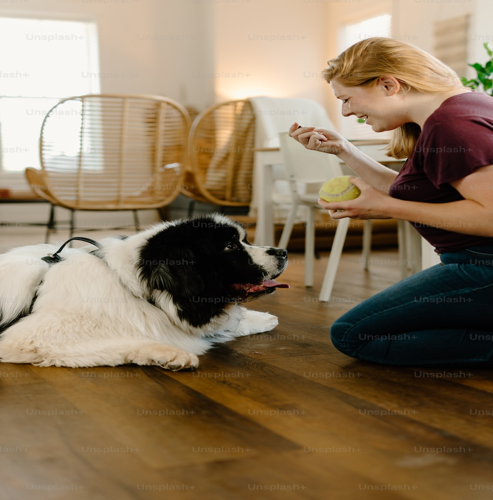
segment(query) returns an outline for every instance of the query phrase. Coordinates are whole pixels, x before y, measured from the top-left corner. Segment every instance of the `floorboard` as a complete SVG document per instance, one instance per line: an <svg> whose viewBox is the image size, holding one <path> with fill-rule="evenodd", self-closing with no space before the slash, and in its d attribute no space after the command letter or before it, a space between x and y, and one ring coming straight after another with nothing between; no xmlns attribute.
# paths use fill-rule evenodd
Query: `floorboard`
<svg viewBox="0 0 493 500"><path fill-rule="evenodd" d="M201 367L195 372L168 372L156 367L127 366L74 369L0 364L1 401L0 412L0 495L8 500L53 499L215 499L393 499L480 500L492 497L493 432L493 375L487 370L397 368L356 361L337 351L330 342L330 326L341 314L400 279L397 249L374 249L369 272L361 271L359 251L344 252L330 303L317 302L328 253L315 263L315 287L303 287L303 255L294 253L281 280L292 285L247 306L278 315L281 324L272 332L245 337L218 347L201 357ZM0 250L32 242L15 227L4 229Z"/></svg>

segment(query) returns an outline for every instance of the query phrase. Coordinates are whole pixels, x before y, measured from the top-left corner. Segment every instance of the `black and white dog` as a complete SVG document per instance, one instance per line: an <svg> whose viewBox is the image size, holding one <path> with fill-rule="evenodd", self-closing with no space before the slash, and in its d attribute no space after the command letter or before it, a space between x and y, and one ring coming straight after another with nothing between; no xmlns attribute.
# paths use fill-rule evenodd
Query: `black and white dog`
<svg viewBox="0 0 493 500"><path fill-rule="evenodd" d="M200 218L162 223L128 238L108 238L101 240L102 249L94 251L92 247L66 248L60 253L61 261L51 265L41 259L59 248L54 245L38 245L16 248L0 256L0 361L14 363L31 363L41 366L64 366L73 367L114 366L129 363L144 365L157 365L173 370L198 367L197 355L205 352L215 343L228 341L236 337L270 331L279 323L276 316L246 309L237 304L272 292L282 284L272 281L287 267L287 252L278 248L253 246L248 243L243 226L221 215L215 214Z"/></svg>

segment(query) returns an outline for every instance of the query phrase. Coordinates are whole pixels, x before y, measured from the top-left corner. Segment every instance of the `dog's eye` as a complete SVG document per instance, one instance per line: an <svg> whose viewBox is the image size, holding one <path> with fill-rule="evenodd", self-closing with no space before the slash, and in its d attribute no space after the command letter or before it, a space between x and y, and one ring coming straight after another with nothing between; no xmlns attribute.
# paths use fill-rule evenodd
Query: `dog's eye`
<svg viewBox="0 0 493 500"><path fill-rule="evenodd" d="M230 242L230 243L227 244L224 250L226 252L230 252L238 249L238 245L235 243Z"/></svg>

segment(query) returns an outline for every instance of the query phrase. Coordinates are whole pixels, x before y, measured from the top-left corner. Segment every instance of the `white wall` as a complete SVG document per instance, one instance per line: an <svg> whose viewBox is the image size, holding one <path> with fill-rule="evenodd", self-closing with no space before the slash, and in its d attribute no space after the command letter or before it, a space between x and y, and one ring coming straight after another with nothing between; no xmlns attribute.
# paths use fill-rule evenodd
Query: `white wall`
<svg viewBox="0 0 493 500"><path fill-rule="evenodd" d="M216 28L214 36L216 87L216 101L258 95L310 98L322 104L326 103L327 84L320 77L327 55L326 46L327 28L325 19L328 6L326 2L303 0L245 0L234 3L218 2L214 4L214 16Z"/></svg>
<svg viewBox="0 0 493 500"><path fill-rule="evenodd" d="M484 64L488 60L488 56L483 46L485 42L493 43L493 0L475 0L475 7L471 22L470 38L470 62L479 62ZM474 70L471 69L471 75L475 74Z"/></svg>

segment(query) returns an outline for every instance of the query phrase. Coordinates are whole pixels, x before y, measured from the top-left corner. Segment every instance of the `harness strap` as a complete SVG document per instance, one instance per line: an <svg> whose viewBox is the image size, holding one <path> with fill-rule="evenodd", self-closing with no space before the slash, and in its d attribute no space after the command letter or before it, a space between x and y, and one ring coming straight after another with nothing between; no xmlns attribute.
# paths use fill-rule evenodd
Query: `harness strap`
<svg viewBox="0 0 493 500"><path fill-rule="evenodd" d="M51 265L59 262L63 259L58 255L68 243L74 240L85 241L83 242L89 243L95 246L99 249L101 249L104 247L102 245L94 240L88 238L82 237L73 237L68 240L53 254L49 254L41 259Z"/></svg>

